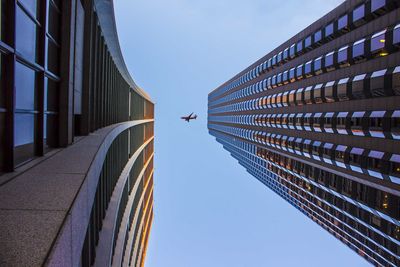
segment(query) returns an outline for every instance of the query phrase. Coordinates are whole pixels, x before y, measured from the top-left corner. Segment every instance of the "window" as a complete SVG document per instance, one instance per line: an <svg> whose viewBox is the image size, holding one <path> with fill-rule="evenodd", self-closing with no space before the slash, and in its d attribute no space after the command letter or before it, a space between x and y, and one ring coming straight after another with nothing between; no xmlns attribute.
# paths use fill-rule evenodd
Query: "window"
<svg viewBox="0 0 400 267"><path fill-rule="evenodd" d="M323 126L325 131L328 132L333 133L332 129L334 125L333 124L333 118L334 114L333 112L329 112L324 115L324 126Z"/></svg>
<svg viewBox="0 0 400 267"><path fill-rule="evenodd" d="M392 135L393 139L399 140L400 138L400 110L396 110L395 112L394 110L390 120L390 131Z"/></svg>
<svg viewBox="0 0 400 267"><path fill-rule="evenodd" d="M346 31L348 28L348 15L346 14L339 18L338 23L338 30L341 31Z"/></svg>
<svg viewBox="0 0 400 267"><path fill-rule="evenodd" d="M353 59L361 59L365 57L364 50L365 43L365 39L361 39L353 44L352 53Z"/></svg>
<svg viewBox="0 0 400 267"><path fill-rule="evenodd" d="M277 55L274 55L272 59L272 66L276 65L277 61Z"/></svg>
<svg viewBox="0 0 400 267"><path fill-rule="evenodd" d="M307 78L308 77L312 76L312 61L313 60L309 61L305 64L304 71L305 74Z"/></svg>
<svg viewBox="0 0 400 267"><path fill-rule="evenodd" d="M291 90L293 91L290 91L289 96L289 106L291 106L295 105L295 90Z"/></svg>
<svg viewBox="0 0 400 267"><path fill-rule="evenodd" d="M286 60L288 59L289 53L289 48L286 48L283 52L283 60L287 61Z"/></svg>
<svg viewBox="0 0 400 267"><path fill-rule="evenodd" d="M393 44L398 45L396 46L400 45L400 24L399 24L395 26L393 32Z"/></svg>
<svg viewBox="0 0 400 267"><path fill-rule="evenodd" d="M322 103L322 88L323 84L319 84L315 86L313 90L313 99L315 103Z"/></svg>
<svg viewBox="0 0 400 267"><path fill-rule="evenodd" d="M334 86L335 82L333 81L326 83L325 87L324 88L324 94L325 102L333 102L335 101L334 96Z"/></svg>
<svg viewBox="0 0 400 267"><path fill-rule="evenodd" d="M353 10L353 23L357 25L359 25L360 20L362 20L364 18L365 14L365 5L363 4L359 6Z"/></svg>
<svg viewBox="0 0 400 267"><path fill-rule="evenodd" d="M303 92L304 88L301 88L297 90L296 93L296 104L299 105L303 105Z"/></svg>
<svg viewBox="0 0 400 267"><path fill-rule="evenodd" d="M284 106L288 106L288 100L289 96L288 98L289 92L285 92L282 97L282 105Z"/></svg>
<svg viewBox="0 0 400 267"><path fill-rule="evenodd" d="M289 78L291 82L295 81L295 68L291 68L289 71Z"/></svg>
<svg viewBox="0 0 400 267"><path fill-rule="evenodd" d="M302 40L298 42L296 46L296 50L298 54L302 53L303 47L303 40Z"/></svg>
<svg viewBox="0 0 400 267"><path fill-rule="evenodd" d="M278 107L282 107L282 93L281 93L279 94L278 94L276 98L276 102Z"/></svg>
<svg viewBox="0 0 400 267"><path fill-rule="evenodd" d="M384 30L375 34L371 37L370 51L373 53L376 53L381 52L381 54L379 55L384 56L388 54L384 52L384 51L386 39L385 38L386 30Z"/></svg>
<svg viewBox="0 0 400 267"><path fill-rule="evenodd" d="M385 95L385 90L384 92L385 86L385 75L387 71L388 70L384 69L382 70L376 71L372 73L370 80L370 92L374 97L383 96Z"/></svg>
<svg viewBox="0 0 400 267"><path fill-rule="evenodd" d="M312 121L311 119L312 113L306 113L303 119L303 123L305 130L309 131L311 130L310 126L312 126Z"/></svg>
<svg viewBox="0 0 400 267"><path fill-rule="evenodd" d="M344 101L349 100L348 84L349 78L344 78L339 81L337 87L337 96L339 100L340 101Z"/></svg>
<svg viewBox="0 0 400 267"><path fill-rule="evenodd" d="M331 52L325 55L325 65L324 67L328 70L333 69L334 67L334 52Z"/></svg>
<svg viewBox="0 0 400 267"><path fill-rule="evenodd" d="M349 154L349 156L348 160L349 164L354 166L361 167L362 163L362 155L364 151L363 149L359 148L352 148ZM352 170L356 170L357 171L362 172L360 168L355 168L351 167Z"/></svg>
<svg viewBox="0 0 400 267"><path fill-rule="evenodd" d="M312 86L309 86L305 89L304 94L304 100L305 104L312 104L312 100L311 95Z"/></svg>
<svg viewBox="0 0 400 267"><path fill-rule="evenodd" d="M366 79L366 74L362 74L354 77L352 83L352 97L355 99L361 99L365 98L365 96L364 89L367 88L366 84L365 84L366 82L365 77Z"/></svg>
<svg viewBox="0 0 400 267"><path fill-rule="evenodd" d="M340 66L348 66L348 46L347 46L340 48L338 51L338 56L337 54L338 60L338 62Z"/></svg>
<svg viewBox="0 0 400 267"><path fill-rule="evenodd" d="M345 152L347 148L347 146L339 145L338 145L335 150L335 161L343 163L345 162ZM341 164L340 164L339 165L343 167L345 166Z"/></svg>
<svg viewBox="0 0 400 267"><path fill-rule="evenodd" d="M347 133L346 129L347 125L347 118L348 112L339 112L336 119L336 128L339 134L345 134Z"/></svg>
<svg viewBox="0 0 400 267"><path fill-rule="evenodd" d="M351 117L350 122L351 130L353 135L362 136L364 136L363 127L363 117L365 116L365 112L363 111L359 112L354 112Z"/></svg>
<svg viewBox="0 0 400 267"><path fill-rule="evenodd" d="M322 65L322 57L319 57L315 59L314 62L314 71L317 76L319 74L322 73L322 69L321 71Z"/></svg>
<svg viewBox="0 0 400 267"><path fill-rule="evenodd" d="M389 175L397 177L400 177L400 156L395 154L391 156L390 165Z"/></svg>
<svg viewBox="0 0 400 267"><path fill-rule="evenodd" d="M282 60L282 53L283 55L282 51L278 53L277 60L278 65Z"/></svg>
<svg viewBox="0 0 400 267"><path fill-rule="evenodd" d="M371 0L371 12L376 12L385 7L386 3L386 0Z"/></svg>
<svg viewBox="0 0 400 267"><path fill-rule="evenodd" d="M277 76L277 84L280 85L282 84L282 73L279 73Z"/></svg>
<svg viewBox="0 0 400 267"><path fill-rule="evenodd" d="M38 32L37 30L37 26L34 21L33 22L29 16L17 5L16 20L16 50L22 54L26 58L34 62L37 60L37 36Z"/></svg>
<svg viewBox="0 0 400 267"><path fill-rule="evenodd" d="M383 138L385 137L383 133L383 123L385 112L386 111L373 111L370 116L369 119L369 132L372 137L378 137Z"/></svg>
<svg viewBox="0 0 400 267"><path fill-rule="evenodd" d="M325 27L325 37L331 37L333 35L334 31L334 24L333 22L329 24Z"/></svg>
<svg viewBox="0 0 400 267"><path fill-rule="evenodd" d="M323 124L322 118L320 117L322 117L322 113L315 113L312 120L313 121L312 125L314 129L314 131L319 132L321 132L321 127Z"/></svg>
<svg viewBox="0 0 400 267"><path fill-rule="evenodd" d="M306 38L304 42L304 47L307 48L311 47L312 43L312 37L311 35L307 37Z"/></svg>
<svg viewBox="0 0 400 267"><path fill-rule="evenodd" d="M302 79L303 77L303 64L302 64L298 66L297 65L296 71L296 75L297 79Z"/></svg>
<svg viewBox="0 0 400 267"><path fill-rule="evenodd" d="M323 147L323 155L324 161L330 162L331 164L331 160L333 156L333 152L332 147L333 149L333 144L329 143L325 143Z"/></svg>
<svg viewBox="0 0 400 267"><path fill-rule="evenodd" d="M295 51L296 53L295 49L295 47L296 49L295 44L294 44L290 46L289 50L289 54L290 58L294 58L295 56Z"/></svg>
<svg viewBox="0 0 400 267"><path fill-rule="evenodd" d="M319 30L318 31L314 33L314 43L320 43L320 42L322 38L322 32L323 31Z"/></svg>
<svg viewBox="0 0 400 267"><path fill-rule="evenodd" d="M285 85L288 81L289 77L289 71L287 70L283 72L282 79L283 83L285 83Z"/></svg>
<svg viewBox="0 0 400 267"><path fill-rule="evenodd" d="M271 83L272 87L276 87L276 76L275 74L272 78Z"/></svg>

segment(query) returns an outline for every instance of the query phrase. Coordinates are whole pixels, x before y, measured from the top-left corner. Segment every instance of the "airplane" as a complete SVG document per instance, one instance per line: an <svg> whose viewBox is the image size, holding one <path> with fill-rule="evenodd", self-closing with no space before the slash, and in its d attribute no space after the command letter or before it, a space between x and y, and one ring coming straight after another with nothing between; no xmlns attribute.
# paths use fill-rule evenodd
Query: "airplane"
<svg viewBox="0 0 400 267"><path fill-rule="evenodd" d="M193 111L190 115L181 117L181 119L185 120L185 121L189 122L189 121L197 118L197 117L196 113L193 117L192 114L193 116Z"/></svg>

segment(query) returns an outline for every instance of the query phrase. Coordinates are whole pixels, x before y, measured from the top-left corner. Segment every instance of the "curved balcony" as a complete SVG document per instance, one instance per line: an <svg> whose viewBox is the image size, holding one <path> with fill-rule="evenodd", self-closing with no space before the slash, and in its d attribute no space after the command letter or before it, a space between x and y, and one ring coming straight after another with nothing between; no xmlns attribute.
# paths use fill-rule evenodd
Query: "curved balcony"
<svg viewBox="0 0 400 267"><path fill-rule="evenodd" d="M150 215L151 209L144 207L142 202L135 202L136 196L140 193L140 200L148 203L152 197L152 184L153 134L151 130L146 133L146 125L151 124L153 119L126 122L105 127L85 137L67 148L62 150L11 180L0 188L0 240L4 249L0 250L1 265L10 266L36 266L44 264L51 266L79 266L85 259L96 260L95 266L110 266L115 251L115 261L122 259L122 245L129 230L137 226L137 214L142 213L140 224ZM91 241L98 241L97 249L88 251ZM98 256L85 258L87 251L95 252ZM143 140L142 145L138 142L131 142L131 140ZM129 219L135 216L135 220Z"/></svg>

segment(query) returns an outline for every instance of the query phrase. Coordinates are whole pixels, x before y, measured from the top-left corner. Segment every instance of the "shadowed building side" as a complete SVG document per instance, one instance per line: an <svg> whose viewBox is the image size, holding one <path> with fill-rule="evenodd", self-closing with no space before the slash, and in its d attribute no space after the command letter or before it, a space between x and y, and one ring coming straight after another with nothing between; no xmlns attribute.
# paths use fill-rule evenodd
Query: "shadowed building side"
<svg viewBox="0 0 400 267"><path fill-rule="evenodd" d="M300 211L313 220L371 263L378 266L400 266L400 260L400 103L400 14L399 1L385 0L348 0L210 93L208 97L208 131L250 173Z"/></svg>
<svg viewBox="0 0 400 267"><path fill-rule="evenodd" d="M116 29L113 4L112 0L75 0L69 1L47 0L39 1L14 0L1 2L0 14L0 185L0 266L143 266L153 216L154 114L154 104L146 93L135 84L128 71L121 52Z"/></svg>

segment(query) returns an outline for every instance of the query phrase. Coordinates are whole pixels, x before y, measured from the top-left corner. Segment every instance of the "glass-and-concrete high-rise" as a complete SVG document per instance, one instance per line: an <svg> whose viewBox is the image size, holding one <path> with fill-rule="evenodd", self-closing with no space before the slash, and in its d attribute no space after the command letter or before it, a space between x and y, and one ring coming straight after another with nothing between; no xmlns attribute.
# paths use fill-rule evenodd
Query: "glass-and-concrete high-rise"
<svg viewBox="0 0 400 267"><path fill-rule="evenodd" d="M153 215L153 176L154 104L146 93L135 84L127 69L119 46L112 0L1 0L0 6L0 266L143 266Z"/></svg>
<svg viewBox="0 0 400 267"><path fill-rule="evenodd" d="M348 0L309 26L210 93L208 99L208 128L211 135L256 178L375 266L400 266L400 45L400 14L399 1L389 0Z"/></svg>

